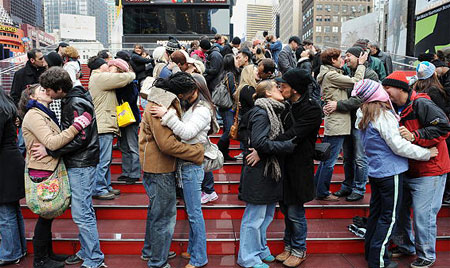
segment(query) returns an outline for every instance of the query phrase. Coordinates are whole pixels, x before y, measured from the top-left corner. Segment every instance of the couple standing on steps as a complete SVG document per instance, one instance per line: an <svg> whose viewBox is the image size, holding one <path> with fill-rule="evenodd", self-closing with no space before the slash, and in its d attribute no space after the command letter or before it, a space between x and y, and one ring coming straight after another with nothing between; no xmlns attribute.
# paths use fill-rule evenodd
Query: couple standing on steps
<svg viewBox="0 0 450 268"><path fill-rule="evenodd" d="M208 134L218 131L218 126L215 120L215 110L204 78L200 75L178 72L165 79L161 78L156 80L144 112L140 128L139 141L140 162L144 173L143 183L150 200L148 211L145 239L142 258L148 261L148 268L170 268L168 261L170 247L176 221L176 182L180 183L182 187L190 226L189 241L187 252L182 253L182 257L189 259L186 268L202 267L208 263L206 247L206 235L205 224L201 208L201 188L204 175L203 164L205 147L208 143Z"/></svg>
<svg viewBox="0 0 450 268"><path fill-rule="evenodd" d="M256 105L243 116L241 124L247 128L244 132L249 134L243 139L245 155L239 190L239 198L246 202L246 208L241 222L240 245L237 263L243 267L268 268L267 264L276 260L281 262L288 267L295 267L301 264L306 258L306 247L307 225L305 214L304 203L311 201L314 197L314 165L313 156L317 134L322 120L320 106L309 97L308 86L312 81L312 77L307 71L296 68L288 71L280 78L275 79L278 84L271 80L262 81L256 87L256 92L253 96ZM285 217L284 251L275 257L271 253L267 245L266 231L273 219L277 202L279 202L281 210Z"/></svg>

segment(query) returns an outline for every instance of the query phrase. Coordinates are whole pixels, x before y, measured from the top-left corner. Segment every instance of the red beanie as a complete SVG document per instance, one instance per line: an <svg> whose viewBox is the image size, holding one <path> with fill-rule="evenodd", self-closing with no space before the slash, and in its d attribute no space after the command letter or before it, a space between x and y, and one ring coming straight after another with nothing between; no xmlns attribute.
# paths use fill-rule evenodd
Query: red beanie
<svg viewBox="0 0 450 268"><path fill-rule="evenodd" d="M410 90L409 86L409 82L404 72L402 71L395 71L388 76L382 81L382 85L385 86L389 86L399 88L403 90L404 91L409 92Z"/></svg>

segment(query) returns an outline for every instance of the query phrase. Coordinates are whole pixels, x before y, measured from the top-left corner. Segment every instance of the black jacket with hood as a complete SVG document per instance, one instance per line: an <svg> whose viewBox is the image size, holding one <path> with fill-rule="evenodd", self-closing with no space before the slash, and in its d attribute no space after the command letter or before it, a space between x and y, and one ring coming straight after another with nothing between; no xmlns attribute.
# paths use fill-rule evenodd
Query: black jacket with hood
<svg viewBox="0 0 450 268"><path fill-rule="evenodd" d="M32 65L30 61L28 61L23 68L18 70L14 75L10 95L16 105L17 105L21 97L22 91L29 85L35 84L39 82L39 77L47 68L38 68Z"/></svg>
<svg viewBox="0 0 450 268"><path fill-rule="evenodd" d="M220 53L220 49L216 46L212 46L207 52L204 76L207 82L208 87L211 92L215 89L215 87L219 84L223 77L223 57Z"/></svg>
<svg viewBox="0 0 450 268"><path fill-rule="evenodd" d="M96 119L94 107L90 93L81 86L77 86L71 89L61 101L61 129L64 130L70 127L74 123L75 112L80 115L87 111L92 117L92 121L90 125L84 129L69 143L62 148L55 151L47 150L48 154L53 157L63 157L66 168L72 168L95 167L99 161L99 145Z"/></svg>

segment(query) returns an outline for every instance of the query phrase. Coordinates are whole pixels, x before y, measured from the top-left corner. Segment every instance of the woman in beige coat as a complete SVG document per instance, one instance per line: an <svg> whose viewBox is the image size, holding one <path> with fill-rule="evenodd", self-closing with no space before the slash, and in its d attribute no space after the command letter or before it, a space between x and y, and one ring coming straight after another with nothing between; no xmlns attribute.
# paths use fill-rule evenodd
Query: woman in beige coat
<svg viewBox="0 0 450 268"><path fill-rule="evenodd" d="M337 201L340 199L329 192L330 184L335 163L344 141L346 135L350 135L351 127L351 118L350 113L345 113L336 111L325 115L324 124L325 129L323 142L331 143L331 154L329 159L320 163L315 175L316 197L318 199L328 201ZM341 50L332 48L323 51L321 55L322 64L318 78L318 82L321 86L322 90L322 98L324 102L345 100L348 99L347 89L352 89L354 84L364 78L365 68L364 64L367 59L367 53L361 55L358 60L358 64L354 77L350 77L343 74L343 69L344 61L341 56Z"/></svg>
<svg viewBox="0 0 450 268"><path fill-rule="evenodd" d="M56 115L47 107L52 101L50 96L46 94L46 90L38 84L34 84L24 90L19 104L20 112L23 119L22 128L27 150L26 163L31 180L35 182L39 182L44 180L51 175L58 165L59 159L46 156L42 159L34 157L30 150L34 143L39 143L51 150L56 150L64 146L74 139L77 134L90 124L92 116L87 113L76 117L72 126L61 132ZM47 219L39 217L35 227L33 240L34 256L33 267L51 268L64 267L64 261L67 256L60 256L53 254L52 247L52 240L51 227L53 219Z"/></svg>

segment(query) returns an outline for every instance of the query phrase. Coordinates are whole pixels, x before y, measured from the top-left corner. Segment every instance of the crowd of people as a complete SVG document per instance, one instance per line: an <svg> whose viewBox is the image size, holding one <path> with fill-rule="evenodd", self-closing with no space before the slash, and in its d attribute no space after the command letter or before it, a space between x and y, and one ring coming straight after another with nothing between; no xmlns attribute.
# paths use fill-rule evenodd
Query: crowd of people
<svg viewBox="0 0 450 268"><path fill-rule="evenodd" d="M398 267L392 256L417 255L411 268L432 266L436 259L437 214L443 202L450 203L450 189L446 174L450 172L450 160L447 140L450 132L450 49L439 51L438 55L424 54L413 78L408 79L403 71L394 71L390 56L369 40L361 39L344 52L336 48L319 49L311 41L292 36L286 45L272 35L265 33L265 39L243 42L236 36L229 43L226 37L218 34L211 40L205 36L184 47L173 37L150 53L137 43L132 51L122 50L113 55L105 49L89 59L90 78L88 88L84 88L79 80L82 76L78 51L67 43L60 43L56 50L45 55L38 48L27 52L28 63L15 73L10 96L0 89L0 160L2 171L0 178L0 267L18 263L27 254L24 227L19 201L26 196L29 208L35 199L51 201L59 194L51 188L69 188L72 218L78 227L81 249L73 256L55 255L52 248L52 221L69 206L41 207L35 227L33 241L35 268L55 268L80 263L85 267L106 267L100 245L96 218L92 199L111 200L121 193L112 187L110 169L115 136L122 155L122 173L117 180L132 184L141 179L149 200L144 246L141 257L152 268L170 268L169 259L177 255L170 248L176 221L177 197L183 198L190 226L188 249L180 255L189 261L185 268L203 267L208 263L205 221L201 205L218 199L214 184L211 162L222 157L226 161L243 160L238 196L246 205L240 228L240 243L237 263L243 267L267 268L271 262L277 261L288 267L298 267L307 257L307 223L304 204L314 199L324 202L357 201L364 197L367 181L371 186L370 212L365 237L365 256L369 267ZM267 229L273 220L277 203L285 217L284 251L274 255L267 244ZM329 192L334 167L339 157L343 159L345 178L338 192ZM129 124L119 126L116 107L128 102L133 119ZM318 156L316 145L322 121L324 126L323 144L328 144L328 157ZM230 156L230 138L239 140L242 153L235 157ZM218 133L220 123L224 129L216 147L210 142L209 135ZM53 178L56 171L62 178L59 185ZM314 160L321 160L315 173Z"/></svg>

